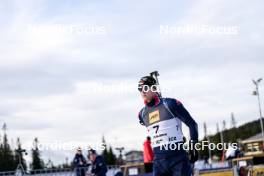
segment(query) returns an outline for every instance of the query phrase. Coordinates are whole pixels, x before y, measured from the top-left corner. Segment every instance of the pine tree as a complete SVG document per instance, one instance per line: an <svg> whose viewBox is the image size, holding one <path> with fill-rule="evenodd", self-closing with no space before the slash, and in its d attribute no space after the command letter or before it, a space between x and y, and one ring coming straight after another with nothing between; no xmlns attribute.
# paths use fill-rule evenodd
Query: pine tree
<svg viewBox="0 0 264 176"><path fill-rule="evenodd" d="M102 145L105 147L102 153L102 156L105 160L107 163L108 157L108 151L106 143L104 136L102 138Z"/></svg>
<svg viewBox="0 0 264 176"><path fill-rule="evenodd" d="M216 127L217 133L219 133L220 132L219 125L217 122Z"/></svg>
<svg viewBox="0 0 264 176"><path fill-rule="evenodd" d="M108 160L107 164L110 165L115 165L116 163L116 157L114 153L113 154L113 150L111 146L110 146L108 154Z"/></svg>
<svg viewBox="0 0 264 176"><path fill-rule="evenodd" d="M235 118L234 113L231 113L231 128L236 128L236 122Z"/></svg>
<svg viewBox="0 0 264 176"><path fill-rule="evenodd" d="M115 165L116 163L116 156L114 155L112 147L110 145L109 149L108 149L105 138L104 137L103 135L102 140L102 146L103 144L105 148L102 153L103 158L104 158L107 165Z"/></svg>
<svg viewBox="0 0 264 176"><path fill-rule="evenodd" d="M204 128L204 138L207 138L207 126L205 122L204 122L203 126Z"/></svg>
<svg viewBox="0 0 264 176"><path fill-rule="evenodd" d="M4 163L3 158L3 147L2 138L0 135L0 171L4 170L3 169L3 161Z"/></svg>
<svg viewBox="0 0 264 176"><path fill-rule="evenodd" d="M227 130L226 129L226 121L224 119L222 123L223 123L223 131Z"/></svg>
<svg viewBox="0 0 264 176"><path fill-rule="evenodd" d="M42 159L40 157L40 152L38 148L38 140L39 139L35 138L33 143L32 156L32 163L31 167L33 167L30 169L34 170L39 169L43 169L44 167L44 163Z"/></svg>
<svg viewBox="0 0 264 176"><path fill-rule="evenodd" d="M237 142L237 137L238 139L237 133L236 122L235 118L234 113L231 113L231 128L233 131L233 133L230 133L230 137L228 138L230 138L230 142Z"/></svg>
<svg viewBox="0 0 264 176"><path fill-rule="evenodd" d="M13 151L12 151L10 146L8 142L7 133L6 135L7 125L4 123L3 127L2 127L4 135L3 138L3 143L1 145L1 161L0 170L3 171L11 171L15 170L15 163Z"/></svg>

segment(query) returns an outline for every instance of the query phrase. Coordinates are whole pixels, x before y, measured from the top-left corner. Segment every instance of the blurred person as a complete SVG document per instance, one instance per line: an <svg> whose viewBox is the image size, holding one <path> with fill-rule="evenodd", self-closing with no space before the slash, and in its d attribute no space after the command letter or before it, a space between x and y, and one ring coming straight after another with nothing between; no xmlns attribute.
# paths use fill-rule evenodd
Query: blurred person
<svg viewBox="0 0 264 176"><path fill-rule="evenodd" d="M85 176L85 172L86 168L85 167L87 166L87 162L86 162L85 158L82 153L82 149L79 147L78 146L73 162L76 173L77 176Z"/></svg>
<svg viewBox="0 0 264 176"><path fill-rule="evenodd" d="M107 171L107 167L103 157L99 155L98 155L96 151L92 149L91 148L88 152L88 157L89 159L92 163L92 168L91 172L92 174L90 175L95 176L106 176Z"/></svg>
<svg viewBox="0 0 264 176"><path fill-rule="evenodd" d="M153 170L153 160L154 156L153 151L151 145L151 139L148 135L143 145L144 147L143 153L144 155L144 160L145 172L147 173L151 173Z"/></svg>

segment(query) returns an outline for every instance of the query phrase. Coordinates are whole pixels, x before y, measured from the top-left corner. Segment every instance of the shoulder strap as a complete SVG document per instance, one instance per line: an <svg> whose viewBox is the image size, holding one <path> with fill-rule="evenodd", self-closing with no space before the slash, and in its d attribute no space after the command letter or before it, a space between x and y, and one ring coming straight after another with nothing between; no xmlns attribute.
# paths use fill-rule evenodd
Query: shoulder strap
<svg viewBox="0 0 264 176"><path fill-rule="evenodd" d="M141 112L141 117L143 118L145 114L146 108L147 107L144 107Z"/></svg>
<svg viewBox="0 0 264 176"><path fill-rule="evenodd" d="M172 112L169 107L167 102L165 98L163 98L163 102L162 100L164 106L169 113L170 113L175 119L176 117Z"/></svg>

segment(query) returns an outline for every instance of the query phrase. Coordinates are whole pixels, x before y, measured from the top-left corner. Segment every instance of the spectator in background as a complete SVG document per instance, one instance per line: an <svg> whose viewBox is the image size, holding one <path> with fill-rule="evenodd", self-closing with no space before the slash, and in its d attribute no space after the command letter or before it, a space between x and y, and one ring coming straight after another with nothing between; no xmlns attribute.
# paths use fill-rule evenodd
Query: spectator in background
<svg viewBox="0 0 264 176"><path fill-rule="evenodd" d="M76 174L76 176L85 176L85 172L86 168L84 167L88 166L85 164L87 164L85 158L82 153L82 149L79 147L78 148L74 158L73 163L75 168Z"/></svg>
<svg viewBox="0 0 264 176"><path fill-rule="evenodd" d="M151 137L150 139L149 135L144 143L144 160L145 172L147 173L151 173L153 169L153 160L154 156L153 151L151 145Z"/></svg>
<svg viewBox="0 0 264 176"><path fill-rule="evenodd" d="M90 149L88 153L88 157L92 163L92 168L91 172L93 176L106 176L107 171L107 167L105 162L102 156L98 155L97 154L95 150L91 149Z"/></svg>

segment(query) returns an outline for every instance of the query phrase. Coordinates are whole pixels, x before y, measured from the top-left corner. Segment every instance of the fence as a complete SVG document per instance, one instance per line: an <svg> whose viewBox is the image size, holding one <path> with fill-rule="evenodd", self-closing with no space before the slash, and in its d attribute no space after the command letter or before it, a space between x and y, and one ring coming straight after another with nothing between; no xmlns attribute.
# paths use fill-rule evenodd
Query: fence
<svg viewBox="0 0 264 176"><path fill-rule="evenodd" d="M86 167L82 168L78 168L74 169L69 168L59 169L46 169L36 170L26 171L24 174L22 170L11 171L5 172L0 172L0 176L85 176L83 175L87 176L90 174L91 168L92 167ZM119 166L108 166L108 169L107 176L113 176L119 172L120 172L120 170Z"/></svg>

